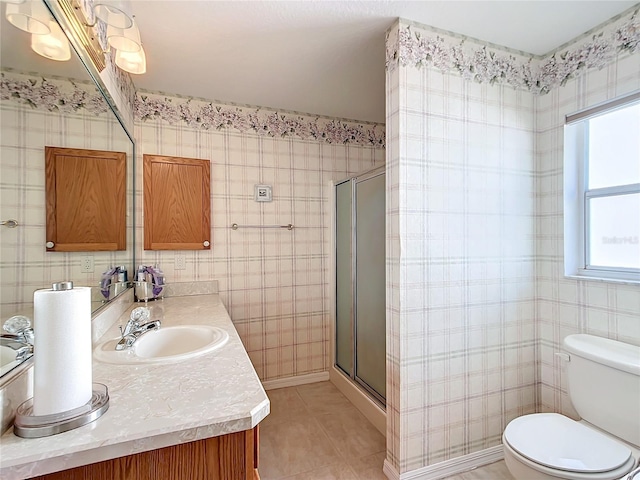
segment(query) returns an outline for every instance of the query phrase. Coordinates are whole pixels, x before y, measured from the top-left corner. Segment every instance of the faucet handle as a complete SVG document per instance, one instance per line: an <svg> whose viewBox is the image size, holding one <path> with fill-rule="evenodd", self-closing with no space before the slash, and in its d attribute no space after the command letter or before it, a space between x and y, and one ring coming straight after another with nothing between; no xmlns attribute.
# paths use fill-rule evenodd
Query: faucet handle
<svg viewBox="0 0 640 480"><path fill-rule="evenodd" d="M8 333L11 334L19 335L23 332L31 327L31 321L28 317L20 315L15 315L6 320L3 325L3 330Z"/></svg>
<svg viewBox="0 0 640 480"><path fill-rule="evenodd" d="M138 307L132 310L130 317L130 320L139 323L144 323L150 319L150 312L149 308L145 307Z"/></svg>
<svg viewBox="0 0 640 480"><path fill-rule="evenodd" d="M27 316L17 315L11 317L4 322L3 326L3 330L10 334L22 337L23 341L28 344L33 345L34 341L34 332L31 326L31 321Z"/></svg>
<svg viewBox="0 0 640 480"><path fill-rule="evenodd" d="M142 324L146 323L150 318L150 312L149 308L145 307L137 307L132 310L130 317L123 329L121 325L119 327L121 335L124 338L132 332L139 328Z"/></svg>

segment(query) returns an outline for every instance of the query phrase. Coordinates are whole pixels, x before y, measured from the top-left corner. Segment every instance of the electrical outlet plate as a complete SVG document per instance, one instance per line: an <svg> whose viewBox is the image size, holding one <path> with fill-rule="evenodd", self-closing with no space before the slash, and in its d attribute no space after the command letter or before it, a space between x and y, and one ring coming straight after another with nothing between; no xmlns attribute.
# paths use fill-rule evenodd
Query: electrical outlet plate
<svg viewBox="0 0 640 480"><path fill-rule="evenodd" d="M94 257L92 256L83 256L81 260L81 268L82 272L86 273L90 273L94 272Z"/></svg>
<svg viewBox="0 0 640 480"><path fill-rule="evenodd" d="M175 259L175 264L174 266L175 270L182 270L186 269L186 256L183 254L176 254Z"/></svg>

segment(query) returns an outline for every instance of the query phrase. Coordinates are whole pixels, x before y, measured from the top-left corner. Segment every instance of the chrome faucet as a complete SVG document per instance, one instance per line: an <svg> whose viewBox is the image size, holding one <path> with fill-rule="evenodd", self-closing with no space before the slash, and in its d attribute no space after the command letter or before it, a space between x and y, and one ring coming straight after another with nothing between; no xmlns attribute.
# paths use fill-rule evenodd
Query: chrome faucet
<svg viewBox="0 0 640 480"><path fill-rule="evenodd" d="M25 360L33 354L33 345L29 344L16 340L14 335L8 335L2 334L0 337L0 345L10 348L15 352L15 360L19 362Z"/></svg>
<svg viewBox="0 0 640 480"><path fill-rule="evenodd" d="M145 307L137 307L132 312L130 318L124 328L120 325L121 338L116 345L115 350L123 350L130 349L141 336L150 331L157 330L160 328L161 324L160 320L149 321L150 315L149 309Z"/></svg>

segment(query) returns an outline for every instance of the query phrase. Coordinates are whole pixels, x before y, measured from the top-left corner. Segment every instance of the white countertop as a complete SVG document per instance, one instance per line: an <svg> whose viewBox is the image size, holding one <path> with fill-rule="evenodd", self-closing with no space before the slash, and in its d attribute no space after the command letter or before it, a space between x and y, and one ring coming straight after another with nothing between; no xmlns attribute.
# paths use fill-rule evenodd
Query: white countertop
<svg viewBox="0 0 640 480"><path fill-rule="evenodd" d="M269 414L269 400L218 294L168 298L147 304L163 316L162 325L207 324L222 328L229 333L229 341L221 348L199 357L169 364L125 365L104 364L93 360L93 381L108 385L110 399L110 409L95 422L61 434L35 439L23 439L14 435L11 428L0 439L0 477L5 480L27 478L113 458L253 428ZM132 309L143 304L133 304L118 322L108 330L102 340L119 337L117 324L125 323ZM159 317L156 313L152 313L153 320Z"/></svg>

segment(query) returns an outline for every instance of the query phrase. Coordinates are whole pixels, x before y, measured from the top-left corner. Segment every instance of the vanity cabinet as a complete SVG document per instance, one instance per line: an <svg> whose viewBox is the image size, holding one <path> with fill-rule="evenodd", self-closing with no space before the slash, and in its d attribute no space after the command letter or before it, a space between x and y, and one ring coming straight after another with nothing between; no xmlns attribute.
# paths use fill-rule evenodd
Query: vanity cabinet
<svg viewBox="0 0 640 480"><path fill-rule="evenodd" d="M211 243L210 216L210 160L144 154L143 158L144 200L144 250L209 250Z"/></svg>
<svg viewBox="0 0 640 480"><path fill-rule="evenodd" d="M205 480L259 480L258 462L259 425L253 429L176 445L92 464L37 477L36 480Z"/></svg>
<svg viewBox="0 0 640 480"><path fill-rule="evenodd" d="M109 251L126 250L126 153L120 152L52 147L46 146L45 152L46 235L46 251L76 252L81 251Z"/></svg>

